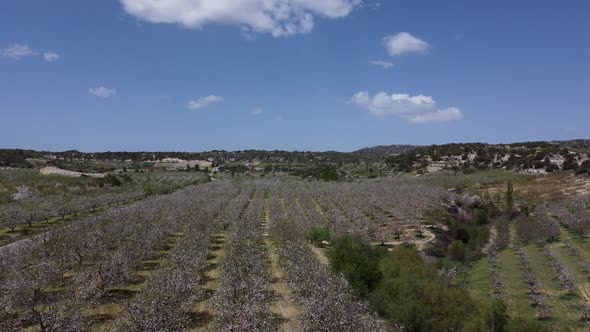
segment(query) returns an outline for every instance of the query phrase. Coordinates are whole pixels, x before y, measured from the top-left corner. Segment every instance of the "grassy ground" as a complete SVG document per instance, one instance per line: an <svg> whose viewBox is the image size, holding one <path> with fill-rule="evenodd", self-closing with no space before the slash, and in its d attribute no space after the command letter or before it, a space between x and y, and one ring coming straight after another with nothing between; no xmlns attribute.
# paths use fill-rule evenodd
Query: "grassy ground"
<svg viewBox="0 0 590 332"><path fill-rule="evenodd" d="M555 275L551 262L544 256L540 248L535 244L530 244L524 247L530 259L532 268L541 284L546 297L546 302L551 311L551 318L545 322L550 328L561 329L568 328L574 331L584 331L585 327L580 318L580 308L585 303L590 303L590 275L583 266L590 257L590 243L562 227L561 240L548 244L549 248L555 253L559 260L574 276L578 290L575 295L569 295ZM499 253L500 261L500 274L505 285L506 297L512 317L535 317L535 311L531 304L523 276L523 272L518 258L513 248L509 247ZM488 258L484 258L473 265L469 275L471 294L482 303L489 303L491 296L490 271ZM563 244L564 240L569 240L576 245L581 253L581 258L571 255L568 248Z"/></svg>
<svg viewBox="0 0 590 332"><path fill-rule="evenodd" d="M487 257L480 260L474 264L471 270L469 275L469 279L470 289L472 294L477 300L484 301L488 301L491 295L492 287L491 287L489 271L490 273L490 263Z"/></svg>
<svg viewBox="0 0 590 332"><path fill-rule="evenodd" d="M579 299L581 303L590 303L590 274L585 270L584 265L587 259L576 257L570 254L569 250L563 243L555 243L550 245L550 246L561 262L567 266L570 273L573 274L577 286L579 290ZM586 254L582 255L586 257Z"/></svg>
<svg viewBox="0 0 590 332"><path fill-rule="evenodd" d="M560 327L578 328L582 327L581 323L579 319L580 307L579 297L575 295L568 295L566 291L557 278L549 260L543 255L540 249L537 245L529 245L524 248L530 259L532 268L541 284L546 296L546 302L551 311L551 318L548 323L552 324L556 324Z"/></svg>
<svg viewBox="0 0 590 332"><path fill-rule="evenodd" d="M500 261L500 273L504 284L507 297L507 302L510 307L510 312L512 317L535 317L535 312L533 308L530 304L530 300L522 276L522 270L517 256L512 248L507 248L499 253ZM490 275L490 264L488 259L484 258L474 264L469 274L470 290L475 299L485 304L490 302L492 291Z"/></svg>
<svg viewBox="0 0 590 332"><path fill-rule="evenodd" d="M527 288L524 283L523 272L519 259L513 248L508 248L499 253L500 261L500 269L503 281L506 287L507 301L510 306L511 312L513 317L535 317L535 311L531 304Z"/></svg>
<svg viewBox="0 0 590 332"><path fill-rule="evenodd" d="M561 227L561 237L564 241L568 240L574 244L580 253L580 257L571 254L570 250L562 243L554 243L550 245L552 249L563 263L567 265L569 272L573 274L580 293L581 301L586 304L590 304L590 273L586 270L585 266L590 258L590 245L585 238L582 238L574 234L563 227Z"/></svg>
<svg viewBox="0 0 590 332"><path fill-rule="evenodd" d="M590 193L590 177L584 176L576 176L570 172L554 172L543 175L531 175L506 177L497 181L487 183L476 183L469 186L470 191L481 194L488 195L498 203L502 203L503 196L506 190L506 183L508 179L513 179L515 202L520 203L535 204L549 201L562 200L567 198Z"/></svg>

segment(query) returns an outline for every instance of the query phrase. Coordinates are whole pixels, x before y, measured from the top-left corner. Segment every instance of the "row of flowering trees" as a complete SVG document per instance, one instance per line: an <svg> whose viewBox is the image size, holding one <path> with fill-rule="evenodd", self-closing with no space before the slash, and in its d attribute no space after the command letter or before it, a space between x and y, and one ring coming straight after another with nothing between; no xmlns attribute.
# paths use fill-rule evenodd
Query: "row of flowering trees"
<svg viewBox="0 0 590 332"><path fill-rule="evenodd" d="M375 315L371 311L366 303L356 299L343 276L334 274L316 258L305 239L307 234L304 226L314 222L305 218L309 215L292 203L285 204L280 198L283 194L291 191L293 187L289 184L282 188L271 188L269 210L271 235L280 243L279 251L280 259L286 273L288 282L292 289L295 301L302 311L302 323L306 331L331 331L336 330L359 331L373 331L384 330L383 322Z"/></svg>
<svg viewBox="0 0 590 332"><path fill-rule="evenodd" d="M579 236L584 238L590 226L590 214L587 210L588 205L583 202L585 201L577 200L568 204L561 202L552 204L551 209L556 218L566 227Z"/></svg>
<svg viewBox="0 0 590 332"><path fill-rule="evenodd" d="M547 245L543 244L541 247L543 254L550 262L554 270L556 276L560 281L562 286L566 289L569 294L574 294L576 291L576 286L574 278L572 274L568 270L566 266L560 262L558 258L555 254Z"/></svg>
<svg viewBox="0 0 590 332"><path fill-rule="evenodd" d="M308 225L328 228L335 237L351 234L368 238L373 241L386 242L399 239L406 228L415 229L418 236L423 230L424 212L441 207L441 203L448 197L447 191L438 186L417 184L411 185L402 181L391 183L342 183L306 182L287 180L281 184L289 188L281 193L281 199L293 209L301 209L309 221Z"/></svg>
<svg viewBox="0 0 590 332"><path fill-rule="evenodd" d="M229 238L225 246L225 255L221 265L221 282L214 299L215 322L217 327L220 331L266 331L275 330L278 325L278 320L270 311L273 295L271 288L271 275L268 262L266 248L263 243L261 227L264 206L263 191L252 191L250 197L240 206L244 206L238 215L229 220Z"/></svg>
<svg viewBox="0 0 590 332"><path fill-rule="evenodd" d="M496 247L492 245L488 250L488 253L490 261L490 276L492 287L492 298L498 298L505 299L506 295L505 286L502 280L500 269L500 259L498 251Z"/></svg>
<svg viewBox="0 0 590 332"><path fill-rule="evenodd" d="M0 330L6 331L19 330L24 326L35 325L42 331L78 331L87 329L95 321L89 310L114 300L113 291L132 284L142 285L144 277L136 273L144 268L147 260L161 259L165 262L148 282L138 297L127 304L122 304L133 317L153 317L153 321L164 318L168 313L152 306L152 299L164 299L167 294L183 294L174 299L187 304L193 296L184 286L193 287L199 280L203 262L202 253L207 251L208 235L215 224L211 218L236 190L232 186L208 184L179 191L173 194L154 197L122 207L101 212L26 240L21 240L0 249L1 262L0 269L0 305L6 314L0 321ZM163 251L169 244L172 234L186 232L178 246L172 249L170 256L163 260ZM126 317L126 324L134 320L130 317ZM138 330L134 328L121 328L121 330ZM199 249L199 254L194 254L193 249ZM179 285L186 280L186 286Z"/></svg>
<svg viewBox="0 0 590 332"><path fill-rule="evenodd" d="M523 276L528 289L528 292L531 303L535 308L538 319L546 319L550 317L550 310L545 301L545 294L543 293L541 284L532 268L528 255L522 246L516 241L515 241L513 245L519 259L523 272Z"/></svg>
<svg viewBox="0 0 590 332"><path fill-rule="evenodd" d="M6 204L0 205L0 228L8 228L12 231L21 226L27 226L31 227L33 222L42 221L47 221L52 217L59 217L63 219L68 215L77 215L82 212L93 211L100 207L121 203L128 203L140 198L144 195L142 191L129 191L121 193L109 193L97 195L85 196L80 196L68 195L60 196L32 197Z"/></svg>
<svg viewBox="0 0 590 332"><path fill-rule="evenodd" d="M199 286L203 280L207 266L207 257L213 235L219 228L219 222L217 218L225 195L221 195L217 197L211 197L208 206L189 205L184 207L174 215L178 218L185 218L186 222L172 244L172 248L158 270L153 273L145 283L140 293L124 305L123 313L115 323L116 329L131 331L180 331L188 328L191 320L190 311L192 304L203 299L204 294Z"/></svg>
<svg viewBox="0 0 590 332"><path fill-rule="evenodd" d="M29 184L16 186L16 192L10 195L10 200L6 203L0 201L0 228L7 228L14 232L17 227L26 226L31 227L33 222L46 221L53 217L59 217L63 219L68 215L77 215L81 213L90 211L94 212L101 207L106 207L116 204L126 204L156 193L163 193L198 183L202 179L202 175L191 173L176 172L172 173L157 173L146 176L136 176L132 177L126 174L123 177L125 185L115 176L109 175L104 178L97 178L96 181L104 181L114 180L119 182L119 186L98 187L96 183L92 182L95 186L80 184L89 184L83 180L77 185L66 186L60 183L60 178L44 178L38 181L29 179L37 175L26 173L15 176L5 172L1 175L6 176L5 181L12 184L25 183Z"/></svg>
<svg viewBox="0 0 590 332"><path fill-rule="evenodd" d="M537 207L534 211L534 217L531 216L521 215L516 218L516 226L520 240L525 244L537 242L554 241L560 237L560 231L559 224L552 218L548 216L546 209L543 207Z"/></svg>

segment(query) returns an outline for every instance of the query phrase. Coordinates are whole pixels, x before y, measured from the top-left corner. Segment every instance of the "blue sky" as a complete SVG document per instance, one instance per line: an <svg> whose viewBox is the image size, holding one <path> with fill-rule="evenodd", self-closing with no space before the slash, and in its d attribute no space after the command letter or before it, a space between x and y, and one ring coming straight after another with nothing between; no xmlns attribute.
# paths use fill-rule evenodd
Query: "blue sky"
<svg viewBox="0 0 590 332"><path fill-rule="evenodd" d="M225 149L351 150L381 144L439 144L451 142L504 142L552 139L588 138L590 82L590 1L503 0L493 1L466 0L450 1L269 0L283 7L264 7L261 0L161 0L111 0L91 1L69 0L3 0L0 9L0 147L54 150L77 149L84 151L155 150L195 151Z"/></svg>

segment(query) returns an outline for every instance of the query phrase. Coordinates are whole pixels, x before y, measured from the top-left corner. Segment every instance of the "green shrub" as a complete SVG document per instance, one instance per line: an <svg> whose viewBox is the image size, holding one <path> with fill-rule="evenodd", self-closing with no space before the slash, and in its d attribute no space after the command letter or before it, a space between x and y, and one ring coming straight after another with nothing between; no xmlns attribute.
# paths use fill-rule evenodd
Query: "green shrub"
<svg viewBox="0 0 590 332"><path fill-rule="evenodd" d="M474 215L474 220L477 225L485 225L489 223L488 213L485 211L480 209L476 209Z"/></svg>
<svg viewBox="0 0 590 332"><path fill-rule="evenodd" d="M548 331L542 323L531 319L519 319L510 320L506 303L499 299L493 300L489 306L485 308L472 299L466 289L443 282L434 266L426 263L416 250L400 247L391 252L379 246L374 246L360 239L349 236L333 240L333 247L330 253L332 268L337 273L342 273L348 280L356 295L366 300L381 316L392 324L403 326L406 331L479 331L483 332ZM449 246L465 254L465 247L462 241L456 240Z"/></svg>
<svg viewBox="0 0 590 332"><path fill-rule="evenodd" d="M379 268L379 259L383 256L384 250L373 248L369 243L352 237L347 236L334 241L332 250L329 252L333 270L338 273L343 273L358 296L365 297L376 288L379 282L383 278Z"/></svg>
<svg viewBox="0 0 590 332"><path fill-rule="evenodd" d="M488 328L490 332L505 332L509 321L508 308L506 304L503 300L499 299L494 299L491 304L487 309L484 316L485 321Z"/></svg>
<svg viewBox="0 0 590 332"><path fill-rule="evenodd" d="M448 254L450 258L459 261L464 261L466 257L466 250L464 245L462 241L458 240L452 242L448 249Z"/></svg>
<svg viewBox="0 0 590 332"><path fill-rule="evenodd" d="M405 327L409 331L451 331L464 330L467 324L481 315L477 303L472 300L466 290L456 287L443 284L439 278L436 270L431 266L425 263L419 253L411 249L399 248L391 253L387 253L380 261L380 267L383 277L376 288L369 296L369 301L382 316Z"/></svg>
<svg viewBox="0 0 590 332"><path fill-rule="evenodd" d="M316 226L311 229L308 236L308 240L314 244L317 245L321 246L324 244L321 242L325 241L329 242L331 237L330 235L330 231L328 227L320 227Z"/></svg>
<svg viewBox="0 0 590 332"><path fill-rule="evenodd" d="M476 172L476 170L472 168L464 168L463 171L464 174L469 175L467 174L472 174Z"/></svg>
<svg viewBox="0 0 590 332"><path fill-rule="evenodd" d="M114 187L118 187L123 185L123 183L120 179L115 176L111 174L109 174L103 178L105 183L109 184Z"/></svg>
<svg viewBox="0 0 590 332"><path fill-rule="evenodd" d="M333 270L337 273L342 273L348 280L356 295L367 300L372 307L384 318L391 322L402 326L409 331L487 331L490 324L500 325L502 319L501 308L496 308L487 316L483 315L477 303L472 300L468 292L461 288L445 284L440 280L437 270L431 265L425 263L419 253L413 249L399 248L390 253L383 247L375 247L364 241L350 236L334 240L330 256Z"/></svg>

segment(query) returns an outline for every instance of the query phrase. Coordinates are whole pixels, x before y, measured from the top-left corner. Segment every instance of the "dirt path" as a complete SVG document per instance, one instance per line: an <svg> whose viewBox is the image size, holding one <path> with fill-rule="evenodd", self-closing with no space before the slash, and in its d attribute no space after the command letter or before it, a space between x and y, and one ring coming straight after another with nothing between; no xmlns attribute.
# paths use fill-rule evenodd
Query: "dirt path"
<svg viewBox="0 0 590 332"><path fill-rule="evenodd" d="M264 242L268 250L268 254L271 265L272 283L271 287L275 295L275 300L271 307L271 311L284 319L280 328L281 331L302 331L302 326L300 320L300 311L294 302L292 292L286 280L284 271L280 265L279 260L278 246L270 237L268 233L269 227L269 200L265 199L265 213L264 218L261 224Z"/></svg>
<svg viewBox="0 0 590 332"><path fill-rule="evenodd" d="M422 230L423 236L422 238L414 238L410 241L415 244L418 251L424 251L429 243L435 240L436 239L436 235L431 231L427 229ZM397 246L403 244L403 240L397 240L393 241L389 241L384 243L386 246L390 247ZM381 243L379 242L374 242L373 245L381 245Z"/></svg>
<svg viewBox="0 0 590 332"><path fill-rule="evenodd" d="M208 265L208 269L205 275L205 283L201 286L205 293L205 299L199 302L194 306L193 310L197 324L191 331L213 331L213 324L212 299L220 284L221 262L225 254L225 244L227 239L227 235L225 231L221 231L214 236L210 249L210 253L207 258Z"/></svg>
<svg viewBox="0 0 590 332"><path fill-rule="evenodd" d="M321 263L326 266L329 266L330 262L325 250L326 249L316 247L315 245L309 245L309 246L311 250L318 260Z"/></svg>

